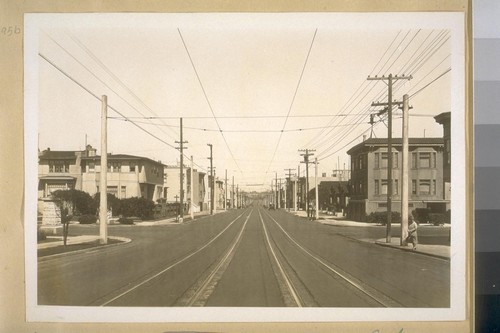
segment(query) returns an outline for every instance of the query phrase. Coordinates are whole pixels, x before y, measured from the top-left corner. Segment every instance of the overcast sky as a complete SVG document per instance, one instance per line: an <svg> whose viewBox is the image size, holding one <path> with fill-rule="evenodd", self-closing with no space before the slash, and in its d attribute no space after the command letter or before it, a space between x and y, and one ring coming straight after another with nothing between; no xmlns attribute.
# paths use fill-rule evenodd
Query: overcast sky
<svg viewBox="0 0 500 333"><path fill-rule="evenodd" d="M397 81L394 86L394 99L401 100L404 93L411 95L410 137L442 137L442 127L432 118L443 112L457 112L452 91L457 60L462 56L453 51L459 48L455 27L456 20L446 15L364 14L61 14L57 15L37 14L27 18L27 70L35 71L32 100L38 119L39 149L76 150L85 148L85 140L100 151L100 101L92 95L107 95L110 108L108 112L108 152L145 156L171 165L180 160L175 141L179 141L179 117L183 117L184 140L188 141L186 155L193 156L199 170L209 167L209 143L213 144L214 160L217 175L223 177L225 169L244 189L267 190L273 177L284 177L286 168L297 168L301 159L299 149L316 149L315 155L320 161L319 172L331 174L333 169L350 164L346 150L362 140L363 135L371 136L370 115L381 108L369 106L375 101L387 102L387 85L382 81L366 81L369 75L412 75L414 79ZM387 138L387 127L380 117L374 117L373 136ZM401 120L397 113L394 118L394 136L400 136Z"/></svg>

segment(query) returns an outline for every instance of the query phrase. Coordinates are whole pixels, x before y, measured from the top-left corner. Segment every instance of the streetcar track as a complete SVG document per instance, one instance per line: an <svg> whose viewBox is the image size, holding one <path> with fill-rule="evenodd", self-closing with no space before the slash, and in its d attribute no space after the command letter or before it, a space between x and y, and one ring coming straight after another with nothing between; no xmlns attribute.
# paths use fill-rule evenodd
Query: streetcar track
<svg viewBox="0 0 500 333"><path fill-rule="evenodd" d="M194 287L190 288L186 293L187 295L181 298L176 304L187 306L204 306L213 292L215 288L233 257L237 247L240 242L248 221L254 209L252 209L246 219L239 233L235 238L232 244L226 252L207 276L196 283Z"/></svg>
<svg viewBox="0 0 500 333"><path fill-rule="evenodd" d="M180 264L197 254L206 248L211 244L225 232L227 231L229 227L233 225L240 217L244 215L247 210L245 210L234 219L221 231L207 243L201 247L180 259L172 263L165 268L149 277L142 280L136 283L132 286L128 285L121 288L116 289L115 292L118 290L123 290L119 294L104 302L99 304L98 306L105 306L128 294L133 291L156 278ZM105 296L101 298L105 298Z"/></svg>
<svg viewBox="0 0 500 333"><path fill-rule="evenodd" d="M379 304L385 307L401 307L402 305L389 297L378 291L366 285L367 284L362 285L362 283L357 281L354 277L347 276L348 274L344 272L340 272L340 269L333 267L334 265L314 254L296 241L270 214L266 211L267 216L275 223L291 242L301 250L308 255L318 263L329 272L334 274Z"/></svg>
<svg viewBox="0 0 500 333"><path fill-rule="evenodd" d="M278 258L272 246L264 221L260 212L258 209L260 219L263 227L264 232L268 247L271 252L283 279L290 294L294 301L295 305L303 308L304 304L299 295L297 291L294 287L289 276L285 271Z"/></svg>

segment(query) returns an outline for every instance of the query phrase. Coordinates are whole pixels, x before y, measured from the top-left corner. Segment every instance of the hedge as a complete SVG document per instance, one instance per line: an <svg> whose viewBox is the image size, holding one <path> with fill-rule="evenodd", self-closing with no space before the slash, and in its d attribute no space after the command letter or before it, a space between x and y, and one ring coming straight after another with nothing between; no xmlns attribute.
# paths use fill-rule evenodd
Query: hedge
<svg viewBox="0 0 500 333"><path fill-rule="evenodd" d="M88 215L83 215L78 218L78 220L80 223L81 224L93 224L97 222L97 217L94 215L86 214Z"/></svg>
<svg viewBox="0 0 500 333"><path fill-rule="evenodd" d="M367 218L367 222L371 223L387 225L387 212L372 212ZM401 214L398 212L393 212L395 211L391 212L391 223L401 223Z"/></svg>

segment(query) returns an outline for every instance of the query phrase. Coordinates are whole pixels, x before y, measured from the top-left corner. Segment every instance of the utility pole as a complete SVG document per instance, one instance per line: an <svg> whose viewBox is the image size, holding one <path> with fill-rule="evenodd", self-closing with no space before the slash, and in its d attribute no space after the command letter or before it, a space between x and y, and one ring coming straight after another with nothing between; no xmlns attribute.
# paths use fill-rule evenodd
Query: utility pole
<svg viewBox="0 0 500 333"><path fill-rule="evenodd" d="M278 209L279 201L279 194L278 190L279 192L278 183L277 172L275 172L275 185L276 189L275 202L275 207L273 208Z"/></svg>
<svg viewBox="0 0 500 333"><path fill-rule="evenodd" d="M391 244L391 233L392 211L392 158L393 160L392 151L392 109L393 105L392 96L392 90L393 82L399 80L408 80L412 79L412 76L405 76L404 74L401 76L389 74L388 78L387 76L378 77L368 77L367 80L380 80L387 81L388 89L388 101L387 105L388 119L388 175L387 184L387 213L386 236L386 242Z"/></svg>
<svg viewBox="0 0 500 333"><path fill-rule="evenodd" d="M184 173L183 163L184 149L187 149L184 147L184 143L188 143L187 141L183 141L183 120L181 116L180 121L180 141L176 141L175 143L179 143L179 148L177 148L180 152L180 193L179 218L179 222L181 223L183 222L184 210L184 186L183 182L184 178L183 171Z"/></svg>
<svg viewBox="0 0 500 333"><path fill-rule="evenodd" d="M100 232L100 244L107 244L107 237L108 233L107 226L108 221L107 216L107 96L103 94L102 99L101 124L101 161L100 184L100 208L99 212Z"/></svg>
<svg viewBox="0 0 500 333"><path fill-rule="evenodd" d="M191 154L191 175L190 179L191 184L190 189L190 199L191 203L190 208L191 218L193 221L194 217L194 164L193 157Z"/></svg>
<svg viewBox="0 0 500 333"><path fill-rule="evenodd" d="M300 210L301 196L301 194L299 190L301 185L300 184L300 165L299 163L297 170L298 170L297 175L297 186L296 190L297 192L297 196L296 198L297 202L296 211Z"/></svg>
<svg viewBox="0 0 500 333"><path fill-rule="evenodd" d="M239 195L239 185L237 185L236 192L236 206L238 209L240 205L239 198L240 200Z"/></svg>
<svg viewBox="0 0 500 333"><path fill-rule="evenodd" d="M297 178L298 180L298 174L297 177L294 182L294 190L293 197L294 211L297 212L298 208L298 200L297 196L298 192L297 189L298 183Z"/></svg>
<svg viewBox="0 0 500 333"><path fill-rule="evenodd" d="M288 170L286 186L287 186L287 189L285 191L285 209L290 205L287 205L286 194L288 190L288 185L291 181L291 177L292 175L291 171L296 169L289 168L284 170L286 171Z"/></svg>
<svg viewBox="0 0 500 333"><path fill-rule="evenodd" d="M234 186L234 174L232 177L232 193L231 197L232 201L232 208L236 207L235 206L235 200L234 195L235 197Z"/></svg>
<svg viewBox="0 0 500 333"><path fill-rule="evenodd" d="M227 211L227 168L225 171L225 187L224 192L225 190L224 197L224 210Z"/></svg>
<svg viewBox="0 0 500 333"><path fill-rule="evenodd" d="M309 206L309 175L308 170L309 160L309 156L315 155L311 152L316 150L308 149L303 149L298 151L305 151L305 153L299 155L304 156L304 161L300 163L305 163L306 165L306 205L307 213L308 219L310 215Z"/></svg>
<svg viewBox="0 0 500 333"><path fill-rule="evenodd" d="M403 110L402 133L402 173L401 206L401 235L400 246L406 246L407 244L406 239L408 235L408 199L409 194L408 192L409 178L408 180L409 172L408 162L409 158L409 137L408 133L409 123L409 107L408 103L409 97L406 93L403 97Z"/></svg>
<svg viewBox="0 0 500 333"><path fill-rule="evenodd" d="M319 218L319 194L317 178L318 178L318 162L316 157L315 159L315 199L315 219L318 220Z"/></svg>
<svg viewBox="0 0 500 333"><path fill-rule="evenodd" d="M213 158L212 151L213 145L211 144L207 144L210 148L210 157L208 158L210 161L210 175L211 179L210 184L210 214L213 215L214 205L214 185L213 166Z"/></svg>

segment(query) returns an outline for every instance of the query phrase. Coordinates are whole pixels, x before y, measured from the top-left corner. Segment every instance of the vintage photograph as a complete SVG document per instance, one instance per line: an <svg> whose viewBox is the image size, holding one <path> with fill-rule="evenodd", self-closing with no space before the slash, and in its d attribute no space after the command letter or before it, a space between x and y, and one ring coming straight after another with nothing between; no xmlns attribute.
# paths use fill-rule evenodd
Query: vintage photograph
<svg viewBox="0 0 500 333"><path fill-rule="evenodd" d="M465 74L463 14L457 13L156 13L25 14L26 288L28 321L269 321L460 320L465 319Z"/></svg>

